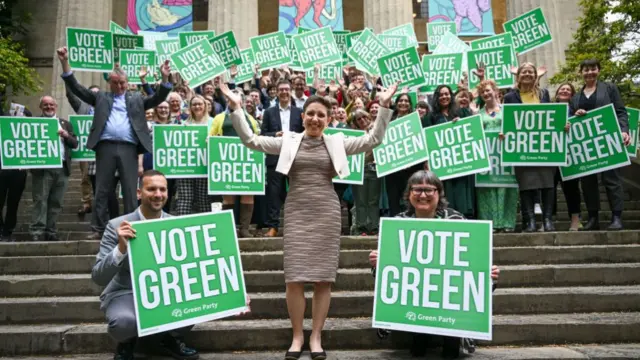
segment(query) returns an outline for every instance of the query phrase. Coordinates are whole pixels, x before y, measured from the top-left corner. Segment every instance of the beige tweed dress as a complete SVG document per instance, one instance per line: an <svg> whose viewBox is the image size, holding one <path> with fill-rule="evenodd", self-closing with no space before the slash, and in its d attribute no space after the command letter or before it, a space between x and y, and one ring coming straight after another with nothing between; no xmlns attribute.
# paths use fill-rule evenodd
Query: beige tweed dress
<svg viewBox="0 0 640 360"><path fill-rule="evenodd" d="M290 188L285 202L284 253L285 282L335 282L339 258L340 233L341 227L340 203L333 186L332 179L336 174L328 152L322 137L309 137L305 135L289 172Z"/></svg>

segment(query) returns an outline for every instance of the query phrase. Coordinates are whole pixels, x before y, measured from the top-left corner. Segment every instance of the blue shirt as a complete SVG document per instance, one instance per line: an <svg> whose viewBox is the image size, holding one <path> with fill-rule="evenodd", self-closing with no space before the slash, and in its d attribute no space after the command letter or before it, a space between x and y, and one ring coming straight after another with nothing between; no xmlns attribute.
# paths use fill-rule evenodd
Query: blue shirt
<svg viewBox="0 0 640 360"><path fill-rule="evenodd" d="M125 95L114 95L114 102L108 119L100 136L100 140L126 141L134 144L138 144L138 140L134 133L130 120L127 113Z"/></svg>

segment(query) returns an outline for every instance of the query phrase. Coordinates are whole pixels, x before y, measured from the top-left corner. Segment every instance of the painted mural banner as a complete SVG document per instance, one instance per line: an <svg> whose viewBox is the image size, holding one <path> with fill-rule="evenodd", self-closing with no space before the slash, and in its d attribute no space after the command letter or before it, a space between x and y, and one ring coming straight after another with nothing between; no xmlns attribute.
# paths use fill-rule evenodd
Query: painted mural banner
<svg viewBox="0 0 640 360"><path fill-rule="evenodd" d="M73 70L91 71L100 72L107 72L113 70L114 66L113 56L113 41L111 32L102 30L67 27L67 43L69 64Z"/></svg>
<svg viewBox="0 0 640 360"><path fill-rule="evenodd" d="M260 64L260 70L267 70L279 67L282 65L287 65L292 61L288 50L287 41L284 33L281 31L250 38L251 46L256 64Z"/></svg>
<svg viewBox="0 0 640 360"><path fill-rule="evenodd" d="M193 11L192 0L128 0L127 15L127 29L133 33L138 34L143 31L165 34L166 36L177 37L179 33L193 31Z"/></svg>
<svg viewBox="0 0 640 360"><path fill-rule="evenodd" d="M450 33L457 35L457 31L455 22L431 22L427 23L428 51L433 52L442 41L445 34Z"/></svg>
<svg viewBox="0 0 640 360"><path fill-rule="evenodd" d="M503 24L504 31L512 33L515 51L520 55L551 42L552 38L551 32L541 8L537 8L510 20Z"/></svg>
<svg viewBox="0 0 640 360"><path fill-rule="evenodd" d="M428 12L422 14L424 18L428 16L428 23L444 21L445 22L453 21L456 25L456 33L461 36L495 35L492 7L492 2L488 0L468 1L470 0L428 0Z"/></svg>
<svg viewBox="0 0 640 360"><path fill-rule="evenodd" d="M279 0L279 13L278 30L288 34L297 34L297 28L301 27L313 30L325 27L329 27L334 31L340 31L344 30L343 8L343 0L329 0L307 1Z"/></svg>
<svg viewBox="0 0 640 360"><path fill-rule="evenodd" d="M153 169L163 172L168 179L191 178L207 178L207 148L208 126L204 125L172 125L156 124L153 130Z"/></svg>
<svg viewBox="0 0 640 360"><path fill-rule="evenodd" d="M363 152L359 154L347 156L348 165L350 170L350 176L341 179L337 176L332 179L333 183L337 183L358 185L362 185L364 181L364 163L365 161ZM324 133L330 135L338 133L342 133L345 138L354 137L359 137L365 135L365 132L361 130L357 130L340 128L325 128Z"/></svg>
<svg viewBox="0 0 640 360"><path fill-rule="evenodd" d="M426 161L428 157L428 153L424 139L420 117L416 111L410 114L395 120L389 124L382 143L372 151L375 159L377 176L382 177L387 175Z"/></svg>
<svg viewBox="0 0 640 360"><path fill-rule="evenodd" d="M0 142L2 149L0 156L2 167L4 170L19 169L62 168L63 164L60 138L58 134L59 124L58 119L54 118L22 117L0 117Z"/></svg>
<svg viewBox="0 0 640 360"><path fill-rule="evenodd" d="M462 73L463 53L456 53L458 54L424 55L422 58L422 67L425 78L425 85L419 89L423 92L433 93L439 85L449 85L453 91L457 90L458 84L462 78Z"/></svg>
<svg viewBox="0 0 640 360"><path fill-rule="evenodd" d="M194 88L208 81L225 72L226 68L207 39L202 39L193 44L181 49L170 56L172 62L184 80L188 81L190 87Z"/></svg>
<svg viewBox="0 0 640 360"><path fill-rule="evenodd" d="M506 188L518 188L518 184L515 175L515 171L513 166L503 166L501 162L501 156L503 145L502 141L499 137L499 131L485 131L486 146L491 166L490 171L482 172L475 174L475 187Z"/></svg>
<svg viewBox="0 0 640 360"><path fill-rule="evenodd" d="M89 136L93 120L93 115L69 115L69 121L71 124L77 137L78 143L78 147L71 150L71 160L77 162L95 161L95 152L92 150L87 148L86 144Z"/></svg>
<svg viewBox="0 0 640 360"><path fill-rule="evenodd" d="M255 151L243 145L239 137L219 136L209 137L208 144L208 193L211 195L265 195L266 177L265 157L264 153Z"/></svg>

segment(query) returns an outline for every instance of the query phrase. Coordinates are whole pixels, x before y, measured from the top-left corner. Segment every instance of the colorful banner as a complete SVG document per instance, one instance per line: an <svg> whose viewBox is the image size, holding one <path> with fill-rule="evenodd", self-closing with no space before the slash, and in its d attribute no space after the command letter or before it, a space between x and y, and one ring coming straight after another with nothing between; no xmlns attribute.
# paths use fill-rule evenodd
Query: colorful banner
<svg viewBox="0 0 640 360"><path fill-rule="evenodd" d="M640 110L638 109L627 107L626 110L627 110L629 126L629 133L631 142L627 148L628 153L630 158L634 158L637 156L638 138L638 128L640 120Z"/></svg>
<svg viewBox="0 0 640 360"><path fill-rule="evenodd" d="M208 126L204 125L170 125L156 124L153 129L153 169L163 172L168 179L184 178L207 178L207 146Z"/></svg>
<svg viewBox="0 0 640 360"><path fill-rule="evenodd" d="M423 0L421 4L421 11L424 16L428 16L428 22L447 22L452 21L456 23L458 36L468 36L491 35L495 35L492 8L492 4L490 0L479 0L475 1L463 0L428 0L428 9L424 9L426 0Z"/></svg>
<svg viewBox="0 0 640 360"><path fill-rule="evenodd" d="M378 245L378 260L376 271L372 326L377 328L487 340L492 339L492 282L491 277L492 255L492 221L382 218L380 222L380 233Z"/></svg>
<svg viewBox="0 0 640 360"><path fill-rule="evenodd" d="M455 22L435 22L431 23L427 23L428 50L432 53L442 41L445 34L450 33L457 35L457 30Z"/></svg>
<svg viewBox="0 0 640 360"><path fill-rule="evenodd" d="M278 30L282 31L286 34L298 34L297 28L302 27L310 29L316 29L325 27L329 27L333 30L344 30L343 11L343 0L317 0L313 1L309 0L279 0L279 19Z"/></svg>
<svg viewBox="0 0 640 360"><path fill-rule="evenodd" d="M504 23L503 26L505 32L510 32L513 38L515 50L519 55L523 54L548 43L552 41L552 35L541 8L537 8L530 11Z"/></svg>
<svg viewBox="0 0 640 360"><path fill-rule="evenodd" d="M387 175L426 161L428 157L428 153L425 144L421 121L417 112L412 113L397 119L390 123L384 136L383 143L374 149L373 153L376 164L376 171L379 178Z"/></svg>
<svg viewBox="0 0 640 360"><path fill-rule="evenodd" d="M177 36L181 32L186 32L193 31L193 11L192 0L128 0L127 17L127 29L136 35L141 31L150 31L154 32L165 33L171 36Z"/></svg>
<svg viewBox="0 0 640 360"><path fill-rule="evenodd" d="M131 84L143 84L139 76L142 66L146 67L148 73L145 79L147 83L153 84L155 81L154 76L156 64L156 51L137 49L120 49L120 67L127 75L128 82Z"/></svg>
<svg viewBox="0 0 640 360"><path fill-rule="evenodd" d="M285 34L281 31L257 36L250 38L250 42L256 64L259 64L262 71L267 70L291 63L291 57L288 50L288 45Z"/></svg>
<svg viewBox="0 0 640 360"><path fill-rule="evenodd" d="M499 137L499 131L485 131L486 146L492 170L475 174L475 187L483 187L496 188L500 187L505 188L518 188L518 184L515 175L514 167L510 166L502 166L501 161L501 155L503 146L503 142Z"/></svg>
<svg viewBox="0 0 640 360"><path fill-rule="evenodd" d="M265 195L266 178L265 155L261 152L255 151L243 145L239 137L219 136L214 136L208 138L208 193L211 195Z"/></svg>
<svg viewBox="0 0 640 360"><path fill-rule="evenodd" d="M181 49L170 56L172 62L177 70L185 81L188 81L190 87L194 88L208 81L225 72L226 68L212 47L208 40L203 39L191 45Z"/></svg>
<svg viewBox="0 0 640 360"><path fill-rule="evenodd" d="M70 69L76 70L102 72L107 72L113 70L114 66L113 42L112 33L108 31L89 29L67 27L67 44Z"/></svg>
<svg viewBox="0 0 640 360"><path fill-rule="evenodd" d="M337 176L332 179L333 183L337 183L358 185L362 185L364 180L364 152L359 154L347 156L350 172L349 176L343 179L341 179ZM365 132L361 130L357 130L340 128L325 128L324 133L328 135L339 133L343 133L345 138L354 137L359 137L365 135Z"/></svg>
<svg viewBox="0 0 640 360"><path fill-rule="evenodd" d="M216 213L207 213L132 222L132 226L136 233L136 238L129 242L128 257L134 301L138 336L146 336L239 314L248 310L246 304L247 294L239 248L232 211L223 211Z"/></svg>
<svg viewBox="0 0 640 360"><path fill-rule="evenodd" d="M86 146L93 120L93 115L70 115L69 120L77 137L78 143L78 147L71 150L71 160L79 162L86 161L95 161L95 152L87 148Z"/></svg>
<svg viewBox="0 0 640 360"><path fill-rule="evenodd" d="M517 58L513 57L514 52L512 46L500 46L502 47L472 50L467 53L467 64L469 71L469 88L474 89L479 85L480 80L474 73L477 69L477 65L481 62L485 64L485 78L494 80L499 88L510 88L515 85L515 77L511 72L511 68L518 66Z"/></svg>
<svg viewBox="0 0 640 360"><path fill-rule="evenodd" d="M462 52L457 54L427 55L422 56L422 68L425 75L425 79L426 85L420 88L420 92L434 92L439 85L447 85L451 87L452 91L457 91L458 85L462 78L462 72L463 56Z"/></svg>
<svg viewBox="0 0 640 360"><path fill-rule="evenodd" d="M58 136L59 125L58 119L54 118L16 117L0 117L0 142L2 149L0 156L2 167L4 170L15 169L63 168L60 137Z"/></svg>

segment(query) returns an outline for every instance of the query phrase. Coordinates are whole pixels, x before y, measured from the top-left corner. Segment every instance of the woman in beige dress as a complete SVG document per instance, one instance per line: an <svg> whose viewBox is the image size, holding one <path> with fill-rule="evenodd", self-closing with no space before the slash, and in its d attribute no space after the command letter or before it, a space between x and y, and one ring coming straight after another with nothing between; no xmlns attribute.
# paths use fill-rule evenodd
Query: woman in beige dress
<svg viewBox="0 0 640 360"><path fill-rule="evenodd" d="M312 360L327 359L321 344L321 333L329 308L332 284L335 280L338 265L341 223L339 200L333 188L332 179L336 175L343 178L349 175L347 156L368 151L381 144L392 113L389 109L391 99L397 88L397 84L378 94L381 106L372 131L363 136L355 138L345 138L342 134L324 135L324 130L331 118L331 105L324 97L312 96L304 104L302 118L305 129L303 133L286 133L281 137L256 136L246 123L240 96L230 92L226 84L220 84L221 91L228 97L233 125L242 142L249 148L271 154L280 155L276 170L290 178L290 187L285 206L284 251L284 269L286 285L286 299L293 332L292 343L284 358L294 360L300 357L304 343L303 326L305 306L304 283L314 283L312 331L309 342Z"/></svg>

